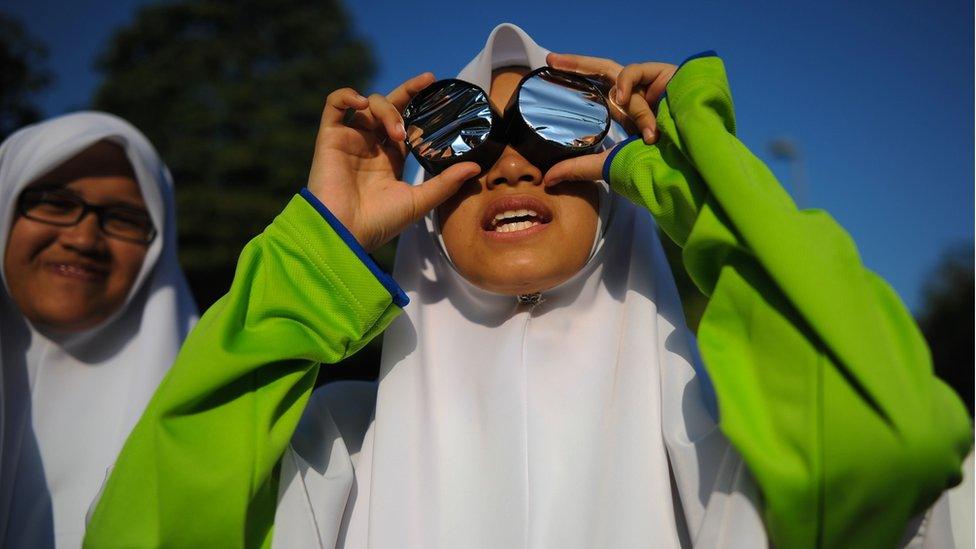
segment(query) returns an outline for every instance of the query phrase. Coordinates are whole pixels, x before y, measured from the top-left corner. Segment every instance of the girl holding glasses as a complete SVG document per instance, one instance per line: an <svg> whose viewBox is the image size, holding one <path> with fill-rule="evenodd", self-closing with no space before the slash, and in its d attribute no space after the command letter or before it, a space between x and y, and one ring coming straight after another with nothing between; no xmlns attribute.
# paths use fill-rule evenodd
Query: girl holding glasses
<svg viewBox="0 0 976 549"><path fill-rule="evenodd" d="M64 116L24 128L9 137L0 148L0 240L3 286L0 296L0 426L0 545L7 547L80 547L84 532L85 516L123 442L170 365L196 317L195 306L177 262L172 184L167 170L146 138L128 123L108 114L88 112Z"/></svg>
<svg viewBox="0 0 976 549"><path fill-rule="evenodd" d="M971 445L970 421L957 397L932 374L924 342L906 310L888 286L862 266L846 233L821 212L799 212L762 164L737 141L730 93L720 58L706 54L677 67L656 62L623 67L609 60L550 54L515 26L501 25L456 81L418 75L384 97L338 89L327 100L307 187L242 255L231 292L208 312L126 445L90 523L91 546L470 547L864 547L947 543L944 503L931 507L943 490L959 480L959 464ZM655 221L683 250L692 278L711 297L696 342L685 325L678 296L655 230ZM385 330L379 381L331 384L311 394L318 367L344 358ZM366 252L400 234L394 275L380 272ZM408 152L425 168L412 186L400 180ZM636 137L625 139L613 117Z"/></svg>

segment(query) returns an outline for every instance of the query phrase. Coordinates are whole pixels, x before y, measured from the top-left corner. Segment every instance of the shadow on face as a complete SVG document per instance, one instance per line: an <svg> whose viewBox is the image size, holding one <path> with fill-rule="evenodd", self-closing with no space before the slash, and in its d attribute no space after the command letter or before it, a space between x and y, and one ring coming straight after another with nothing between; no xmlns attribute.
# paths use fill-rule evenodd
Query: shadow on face
<svg viewBox="0 0 976 549"><path fill-rule="evenodd" d="M566 183L547 190L542 185L543 173L509 145L494 165L476 179L466 182L454 196L437 209L446 249L459 273L476 286L492 292L508 295L530 294L552 288L568 279L586 263L595 238L598 215L598 189L594 184L583 182ZM494 70L489 97L498 110L503 110L527 69L518 66Z"/></svg>
<svg viewBox="0 0 976 549"><path fill-rule="evenodd" d="M124 303L139 273L149 244L107 234L97 215L89 210L74 224L61 226L23 216L24 193L46 190L45 201L57 197L82 201L93 206L108 207L117 216L111 231L119 234L117 226L128 219L136 221L148 218L148 213L132 168L122 148L108 141L99 141L30 183L21 195L16 216L11 226L3 260L4 273L11 297L24 316L41 329L56 333L79 332L96 326L118 310ZM52 201L52 207L67 208Z"/></svg>

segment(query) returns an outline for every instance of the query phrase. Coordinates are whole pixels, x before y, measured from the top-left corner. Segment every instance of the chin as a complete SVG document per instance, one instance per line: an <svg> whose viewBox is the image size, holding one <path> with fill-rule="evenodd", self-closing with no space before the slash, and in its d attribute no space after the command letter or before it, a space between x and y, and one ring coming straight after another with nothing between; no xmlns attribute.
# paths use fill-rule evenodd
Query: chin
<svg viewBox="0 0 976 549"><path fill-rule="evenodd" d="M538 263L521 261L515 262L496 261L491 263L497 267L489 271L481 270L476 273L460 273L472 284L484 290L497 294L515 296L543 292L557 286L572 276L579 269L549 268L539 268Z"/></svg>
<svg viewBox="0 0 976 549"><path fill-rule="evenodd" d="M573 250L573 246L557 244L561 239L532 239L536 242L522 244L517 247L511 245L476 246L461 257L457 257L454 262L458 271L468 282L481 289L497 294L513 296L531 294L550 290L572 277L586 262L588 249ZM570 239L562 239L564 243Z"/></svg>

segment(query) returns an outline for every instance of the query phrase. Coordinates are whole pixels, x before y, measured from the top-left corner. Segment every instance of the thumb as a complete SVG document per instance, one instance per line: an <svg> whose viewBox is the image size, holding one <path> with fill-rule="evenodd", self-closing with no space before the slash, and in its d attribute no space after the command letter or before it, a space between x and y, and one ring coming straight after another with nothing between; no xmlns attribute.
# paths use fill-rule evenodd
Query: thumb
<svg viewBox="0 0 976 549"><path fill-rule="evenodd" d="M445 170L435 177L429 179L422 184L411 187L414 199L416 217L422 216L456 193L464 182L479 174L481 170L480 166L474 162L464 162L452 166Z"/></svg>
<svg viewBox="0 0 976 549"><path fill-rule="evenodd" d="M548 170L543 180L544 186L549 187L564 181L595 181L601 179L603 166L612 149L598 153L575 157L557 163Z"/></svg>

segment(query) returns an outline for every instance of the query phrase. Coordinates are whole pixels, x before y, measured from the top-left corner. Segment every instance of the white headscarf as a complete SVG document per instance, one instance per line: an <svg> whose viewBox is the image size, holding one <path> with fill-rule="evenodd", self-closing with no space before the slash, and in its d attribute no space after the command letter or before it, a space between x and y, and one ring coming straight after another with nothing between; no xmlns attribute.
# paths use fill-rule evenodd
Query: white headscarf
<svg viewBox="0 0 976 549"><path fill-rule="evenodd" d="M67 337L52 337L34 328L10 300L5 273L0 303L0 398L0 545L7 547L79 547L83 536L85 515L123 442L174 359L185 336L197 318L196 307L177 262L174 196L170 174L147 139L125 120L103 113L81 112L26 127L10 136L0 147L0 258L4 257L9 231L14 219L16 200L26 185L100 140L108 140L123 148L134 171L142 195L159 236L150 244L140 272L121 309L95 328Z"/></svg>
<svg viewBox="0 0 976 549"><path fill-rule="evenodd" d="M328 386L314 397L284 462L275 534L276 546L318 545L356 548L675 547L693 543L703 546L763 547L765 538L747 473L705 406L706 392L693 366L699 361L651 215L611 193L594 252L582 270L531 306L476 288L458 275L441 249L435 223L429 218L401 234L394 277L412 301L386 331L374 415L361 445L353 438L347 394ZM543 67L547 52L516 26L504 23L493 30L483 50L458 76L488 89L493 68L513 66ZM298 533L314 524L314 535Z"/></svg>

